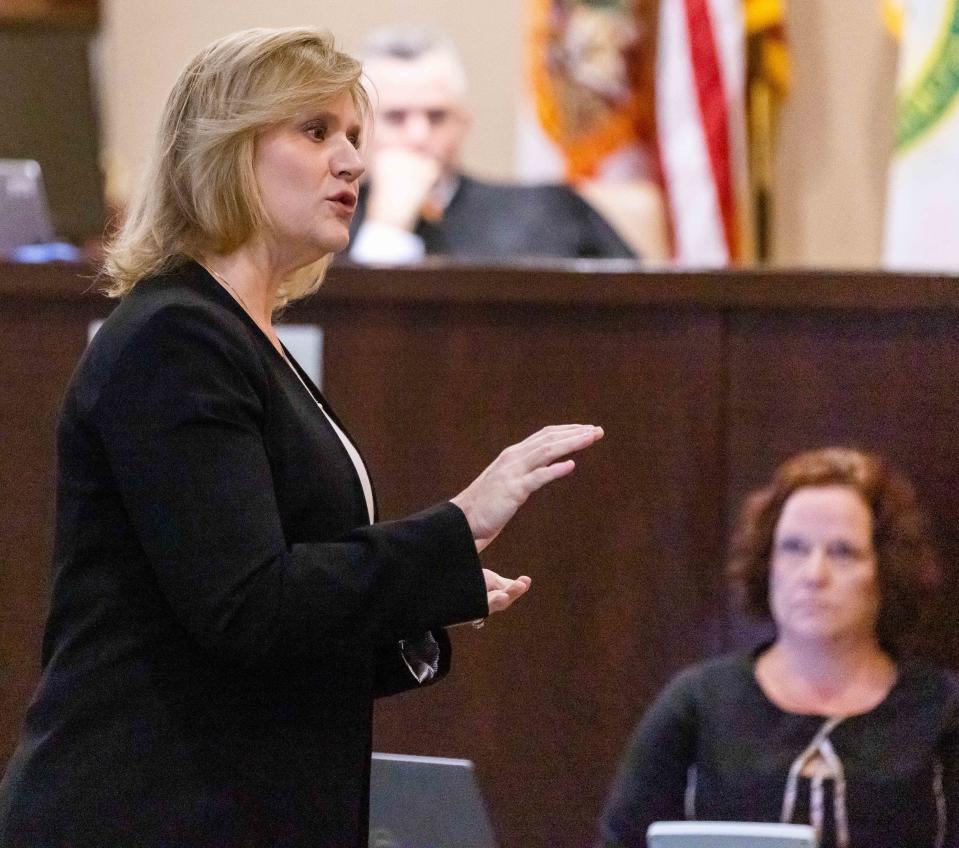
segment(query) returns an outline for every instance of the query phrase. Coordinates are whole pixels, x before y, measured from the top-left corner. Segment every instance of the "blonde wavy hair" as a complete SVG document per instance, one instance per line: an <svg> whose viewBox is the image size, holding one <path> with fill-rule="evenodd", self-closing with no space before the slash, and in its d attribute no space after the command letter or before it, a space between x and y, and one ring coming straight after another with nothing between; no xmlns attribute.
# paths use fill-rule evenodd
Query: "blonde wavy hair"
<svg viewBox="0 0 959 848"><path fill-rule="evenodd" d="M107 248L103 271L109 280L105 293L116 298L127 294L142 279L166 272L202 255L230 253L270 224L260 196L253 168L256 137L264 130L290 120L305 110L325 106L348 91L364 125L369 124L370 102L361 81L361 63L336 49L331 34L319 28L301 27L275 29L248 29L217 40L196 55L180 75L166 102L156 143L143 178L131 200L125 223ZM318 289L333 255L328 255L292 275L278 291L275 310Z"/></svg>

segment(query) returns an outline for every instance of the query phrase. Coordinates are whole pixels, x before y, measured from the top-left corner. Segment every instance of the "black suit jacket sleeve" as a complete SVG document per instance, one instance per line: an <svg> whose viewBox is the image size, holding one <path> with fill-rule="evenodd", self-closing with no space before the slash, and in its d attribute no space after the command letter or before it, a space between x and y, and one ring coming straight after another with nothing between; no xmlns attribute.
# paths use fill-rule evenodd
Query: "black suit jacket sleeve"
<svg viewBox="0 0 959 848"><path fill-rule="evenodd" d="M251 352L249 341L200 310L171 307L154 314L123 350L90 413L124 505L163 593L178 621L209 654L249 667L280 658L310 657L348 649L357 640L374 645L486 614L485 589L473 541L462 512L448 502L403 520L357 527L332 540L289 545L275 498L268 445L263 436L269 417L270 394L263 361Z"/></svg>
<svg viewBox="0 0 959 848"><path fill-rule="evenodd" d="M377 653L374 682L374 696L378 698L392 695L418 687L417 683L403 657L400 645L396 642L390 642L381 646ZM449 673L451 665L451 649L450 638L444 629L433 629L432 634L440 649L438 668L436 674L418 686L427 686L436 683Z"/></svg>

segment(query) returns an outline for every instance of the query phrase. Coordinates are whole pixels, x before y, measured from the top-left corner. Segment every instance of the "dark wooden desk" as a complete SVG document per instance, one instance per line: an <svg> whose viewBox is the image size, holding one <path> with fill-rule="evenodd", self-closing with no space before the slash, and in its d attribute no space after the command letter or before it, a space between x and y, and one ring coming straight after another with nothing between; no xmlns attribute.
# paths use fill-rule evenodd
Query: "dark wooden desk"
<svg viewBox="0 0 959 848"><path fill-rule="evenodd" d="M390 272L335 268L323 292L290 310L285 320L323 325L326 392L364 448L376 481L384 517L400 515L459 491L501 448L547 422L586 421L603 424L608 437L579 461L577 473L536 496L485 556L490 568L534 576L533 592L512 614L494 618L483 631L456 630L457 658L451 680L432 691L393 699L378 705L378 749L473 758L504 846L586 846L606 787L631 724L669 676L687 662L741 643L756 633L728 611L722 574L728 522L744 492L764 480L776 462L801 449L843 442L885 452L916 480L946 554L947 574L937 613L925 631L925 651L953 663L959 659L959 490L959 280L852 273L735 272L699 274L641 273L627 264L585 264L541 269L429 268ZM37 660L48 583L53 489L53 434L58 399L86 340L88 322L111 309L74 266L0 266L0 487L0 762L8 755L37 675Z"/></svg>

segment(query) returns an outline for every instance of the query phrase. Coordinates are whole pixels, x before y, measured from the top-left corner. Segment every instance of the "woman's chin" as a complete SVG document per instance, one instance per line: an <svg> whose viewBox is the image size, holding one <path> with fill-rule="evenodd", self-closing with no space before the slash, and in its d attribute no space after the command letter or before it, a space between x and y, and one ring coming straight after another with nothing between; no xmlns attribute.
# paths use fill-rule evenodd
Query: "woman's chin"
<svg viewBox="0 0 959 848"><path fill-rule="evenodd" d="M780 634L787 635L804 642L830 641L836 634L837 628L829 622L805 618L801 620L796 620L780 624L777 629Z"/></svg>
<svg viewBox="0 0 959 848"><path fill-rule="evenodd" d="M320 233L315 233L312 238L302 241L301 246L310 256L310 262L316 261L330 254L339 254L348 248L350 240L350 234L347 226L332 226L326 225Z"/></svg>
<svg viewBox="0 0 959 848"><path fill-rule="evenodd" d="M350 243L350 234L348 228L337 239L331 239L331 245L328 251L330 253L339 253L347 249Z"/></svg>
<svg viewBox="0 0 959 848"><path fill-rule="evenodd" d="M328 241L329 245L328 253L339 253L345 250L349 247L350 239L350 232L348 222L343 224L342 228L338 231L329 233Z"/></svg>

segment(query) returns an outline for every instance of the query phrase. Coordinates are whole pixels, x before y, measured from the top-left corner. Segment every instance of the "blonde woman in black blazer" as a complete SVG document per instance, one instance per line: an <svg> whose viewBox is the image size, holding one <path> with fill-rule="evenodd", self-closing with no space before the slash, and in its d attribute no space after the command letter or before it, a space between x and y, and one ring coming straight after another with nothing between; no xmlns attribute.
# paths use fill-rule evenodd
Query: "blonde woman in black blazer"
<svg viewBox="0 0 959 848"><path fill-rule="evenodd" d="M149 175L107 260L113 294L124 297L86 352L68 389L58 432L58 493L53 594L43 648L43 675L0 789L0 843L6 848L196 846L365 847L372 698L433 682L449 669L449 643L442 628L505 609L529 588L528 577L511 580L482 569L477 556L534 490L573 469L565 456L601 438L600 428L576 425L549 427L506 451L457 497L404 520L379 524L366 467L341 422L277 338L271 320L276 308L316 287L332 252L345 248L362 164L357 149L368 109L355 61L335 50L327 33L308 28L246 31L217 41L192 60L170 95Z"/></svg>

